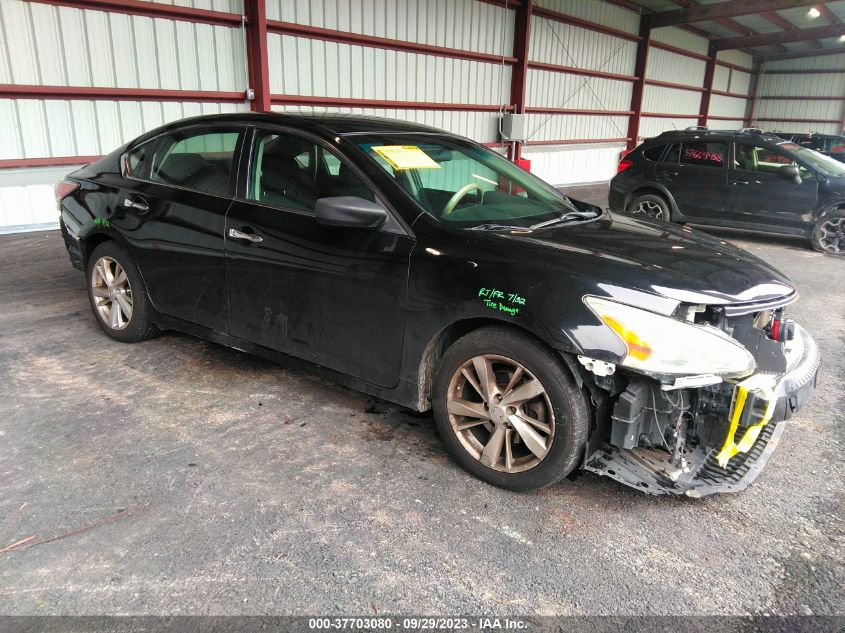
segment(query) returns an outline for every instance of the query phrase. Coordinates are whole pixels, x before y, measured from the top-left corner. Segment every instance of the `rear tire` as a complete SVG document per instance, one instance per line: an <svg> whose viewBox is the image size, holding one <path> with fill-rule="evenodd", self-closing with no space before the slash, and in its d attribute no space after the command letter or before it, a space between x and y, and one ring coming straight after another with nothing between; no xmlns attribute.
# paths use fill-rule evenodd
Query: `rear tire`
<svg viewBox="0 0 845 633"><path fill-rule="evenodd" d="M491 326L474 331L461 338L448 349L441 360L433 388L433 408L438 429L447 447L461 466L477 477L493 485L515 491L530 491L554 484L571 473L582 459L589 423L589 405L582 391L577 388L559 358L551 351L530 336L506 327Z"/></svg>
<svg viewBox="0 0 845 633"><path fill-rule="evenodd" d="M814 230L811 245L813 249L823 253L840 256L845 255L845 211L835 211L822 218L818 221Z"/></svg>
<svg viewBox="0 0 845 633"><path fill-rule="evenodd" d="M89 301L98 323L105 333L112 338L121 342L132 343L151 338L158 334L159 330L149 319L151 308L141 277L130 255L115 242L109 241L98 245L89 258L86 273Z"/></svg>
<svg viewBox="0 0 845 633"><path fill-rule="evenodd" d="M629 204L627 210L627 214L637 217L645 217L651 219L666 221L670 221L671 217L671 211L668 203L665 198L657 194L647 193L635 197Z"/></svg>

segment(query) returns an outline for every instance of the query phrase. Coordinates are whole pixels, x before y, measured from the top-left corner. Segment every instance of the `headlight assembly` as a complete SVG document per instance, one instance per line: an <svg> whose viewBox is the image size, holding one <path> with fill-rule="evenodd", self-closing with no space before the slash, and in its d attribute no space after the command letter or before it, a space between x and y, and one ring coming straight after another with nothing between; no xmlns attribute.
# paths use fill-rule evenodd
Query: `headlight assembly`
<svg viewBox="0 0 845 633"><path fill-rule="evenodd" d="M744 376L753 372L756 366L755 360L746 349L723 332L713 327L685 322L598 297L588 296L583 299L592 310L625 344L627 353L620 365L651 373L680 376L685 375L712 374L719 376Z"/></svg>

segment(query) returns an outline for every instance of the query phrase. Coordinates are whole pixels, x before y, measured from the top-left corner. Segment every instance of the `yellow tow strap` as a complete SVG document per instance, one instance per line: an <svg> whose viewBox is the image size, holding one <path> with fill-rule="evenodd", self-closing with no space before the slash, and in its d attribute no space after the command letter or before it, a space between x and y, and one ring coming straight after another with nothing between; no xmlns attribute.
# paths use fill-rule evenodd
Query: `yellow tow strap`
<svg viewBox="0 0 845 633"><path fill-rule="evenodd" d="M724 468L732 457L741 452L745 453L753 446L763 428L772 418L777 401L771 386L763 383L766 378L760 379L758 374L736 385L737 390L732 411L729 429L723 447L717 455L717 460L720 466ZM766 408L759 422L747 428L739 442L735 442L735 436L748 396L749 392L754 392L767 402Z"/></svg>

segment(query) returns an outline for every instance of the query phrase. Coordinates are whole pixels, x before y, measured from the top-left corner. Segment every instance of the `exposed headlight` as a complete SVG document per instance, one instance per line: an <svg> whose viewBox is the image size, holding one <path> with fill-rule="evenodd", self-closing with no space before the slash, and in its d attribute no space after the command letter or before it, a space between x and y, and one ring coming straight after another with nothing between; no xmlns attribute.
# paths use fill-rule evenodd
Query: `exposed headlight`
<svg viewBox="0 0 845 633"><path fill-rule="evenodd" d="M620 365L658 374L679 375L713 374L718 376L729 375L743 376L751 373L756 367L755 360L746 349L723 332L713 327L685 322L605 299L587 296L584 301L596 314L625 344L628 352Z"/></svg>

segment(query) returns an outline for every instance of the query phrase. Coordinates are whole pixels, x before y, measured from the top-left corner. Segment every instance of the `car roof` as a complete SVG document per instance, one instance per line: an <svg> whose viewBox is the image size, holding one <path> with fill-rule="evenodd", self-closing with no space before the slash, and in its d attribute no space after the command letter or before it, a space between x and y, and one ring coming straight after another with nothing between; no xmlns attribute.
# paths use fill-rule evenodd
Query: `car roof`
<svg viewBox="0 0 845 633"><path fill-rule="evenodd" d="M774 133L766 132L758 128L745 128L738 130L714 130L704 127L692 127L682 130L676 130L666 131L655 137L650 138L645 142L663 142L693 138L702 140L713 137L722 138L741 138L752 139L760 141L781 142L786 140Z"/></svg>
<svg viewBox="0 0 845 633"><path fill-rule="evenodd" d="M440 129L416 123L387 118L339 113L260 113L248 112L197 116L173 122L146 133L135 141L141 141L169 131L205 124L213 124L217 125L230 123L234 125L253 124L257 125L265 124L285 125L323 136L332 136L365 133L421 133L457 136Z"/></svg>

